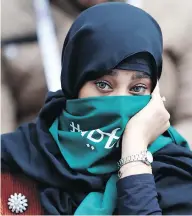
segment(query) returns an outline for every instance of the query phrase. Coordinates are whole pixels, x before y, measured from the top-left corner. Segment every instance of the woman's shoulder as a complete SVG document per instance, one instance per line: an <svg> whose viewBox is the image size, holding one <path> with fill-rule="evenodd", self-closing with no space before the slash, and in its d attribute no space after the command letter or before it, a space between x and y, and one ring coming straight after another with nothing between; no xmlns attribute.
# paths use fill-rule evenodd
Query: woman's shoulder
<svg viewBox="0 0 192 216"><path fill-rule="evenodd" d="M38 153L42 143L50 142L54 142L49 132L49 128L52 124L56 117L59 116L63 108L65 103L65 99L61 91L57 91L59 92L49 92L46 100L45 103L38 116L34 121L27 123L25 123L20 126L13 132L1 135L1 150L2 152L1 159L4 163L5 162L10 158L10 155L15 155L18 157L22 156L21 155L21 148L23 152L24 155L24 150L26 150L26 146L33 146L33 151L35 148ZM29 154L28 150L26 153Z"/></svg>
<svg viewBox="0 0 192 216"><path fill-rule="evenodd" d="M188 148L181 146L183 145L178 145L174 143L170 143L163 148L158 151L154 154L153 171L154 176L158 179L158 175L159 176L163 175L164 177L167 176L176 176L181 177L185 176L185 178L190 178L192 181L192 151Z"/></svg>
<svg viewBox="0 0 192 216"><path fill-rule="evenodd" d="M18 207L19 212L18 213L22 214L22 208L25 215L41 215L43 214L43 210L40 204L39 198L36 186L36 182L30 179L24 175L19 174L15 174L8 172L2 172L1 175L1 215L15 215L16 213L16 208L14 212L10 211L15 207Z"/></svg>
<svg viewBox="0 0 192 216"><path fill-rule="evenodd" d="M155 169L157 165L157 169L161 164L165 164L163 166L165 167L167 163L168 166L171 165L180 169L184 169L190 171L191 176L192 174L191 170L192 168L192 151L188 148L184 146L173 143L170 143L158 151L154 154L154 162L153 164Z"/></svg>

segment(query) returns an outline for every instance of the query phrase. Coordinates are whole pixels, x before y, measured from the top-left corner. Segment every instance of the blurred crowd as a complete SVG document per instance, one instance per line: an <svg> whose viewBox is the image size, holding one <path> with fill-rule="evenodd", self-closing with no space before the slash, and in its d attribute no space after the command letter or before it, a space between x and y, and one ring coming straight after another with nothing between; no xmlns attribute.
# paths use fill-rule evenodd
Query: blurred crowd
<svg viewBox="0 0 192 216"><path fill-rule="evenodd" d="M41 50L38 39L37 30L37 18L33 0L1 0L1 7L2 28L1 33L1 133L13 131L19 124L34 119L44 102L45 95L49 89L45 73L45 67L43 63ZM189 142L192 147L192 12L192 0L187 0L183 1L179 0L163 0L159 1L147 0L127 0L126 2L134 5L143 9L152 15L158 22L162 29L164 39L163 70L162 77L160 81L161 94L166 97L166 106L171 115L171 122L177 129ZM80 12L91 6L108 1L106 0L46 0L50 7L50 15L53 23L59 55L60 55L64 39L71 25ZM56 73L53 70L52 77Z"/></svg>

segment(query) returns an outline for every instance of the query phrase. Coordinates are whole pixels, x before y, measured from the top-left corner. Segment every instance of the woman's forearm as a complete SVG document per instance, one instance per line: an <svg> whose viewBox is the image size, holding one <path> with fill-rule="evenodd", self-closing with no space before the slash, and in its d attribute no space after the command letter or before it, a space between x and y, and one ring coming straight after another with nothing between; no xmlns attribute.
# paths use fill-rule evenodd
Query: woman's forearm
<svg viewBox="0 0 192 216"><path fill-rule="evenodd" d="M157 195L155 183L153 175L146 173L148 174L143 174L131 175L124 177L119 180L117 184L118 198L117 203L118 201L118 214L121 215L162 215L162 212L159 206L157 198Z"/></svg>
<svg viewBox="0 0 192 216"><path fill-rule="evenodd" d="M130 175L145 174L152 174L152 169L150 165L147 165L142 162L138 161L137 162L133 162L126 164L125 165L121 167L120 171L122 175L121 174L121 179L125 177L132 176Z"/></svg>
<svg viewBox="0 0 192 216"><path fill-rule="evenodd" d="M125 215L161 215L162 213L158 203L156 187L152 171L151 165L148 165L141 161L136 161L134 162L130 162L122 166L120 170L121 177L117 184L118 196L118 214L121 215L127 214ZM122 158L123 158L140 153L142 151L147 149L148 144L139 136L136 141L129 136L123 139ZM138 145L134 145L135 141Z"/></svg>

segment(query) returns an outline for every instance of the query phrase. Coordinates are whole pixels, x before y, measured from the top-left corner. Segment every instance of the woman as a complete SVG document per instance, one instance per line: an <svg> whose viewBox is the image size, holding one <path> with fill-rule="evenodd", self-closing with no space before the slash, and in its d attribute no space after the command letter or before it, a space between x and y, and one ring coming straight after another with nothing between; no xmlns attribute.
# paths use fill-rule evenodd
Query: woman
<svg viewBox="0 0 192 216"><path fill-rule="evenodd" d="M192 190L192 178L191 169L192 155L185 140L169 125L169 115L164 106L158 87L158 80L161 74L162 62L162 36L160 28L154 19L142 10L123 3L105 3L91 8L82 13L73 24L65 40L62 55L62 68L61 79L62 91L50 94L44 106L35 122L23 125L15 133L2 135L2 165L4 173L23 173L36 182L41 205L45 214L108 214L190 214L192 210L192 202L190 198ZM9 200L10 209L16 211L13 202ZM25 210L22 205L18 207L17 212ZM152 164L152 156L150 151L153 155L154 161Z"/></svg>

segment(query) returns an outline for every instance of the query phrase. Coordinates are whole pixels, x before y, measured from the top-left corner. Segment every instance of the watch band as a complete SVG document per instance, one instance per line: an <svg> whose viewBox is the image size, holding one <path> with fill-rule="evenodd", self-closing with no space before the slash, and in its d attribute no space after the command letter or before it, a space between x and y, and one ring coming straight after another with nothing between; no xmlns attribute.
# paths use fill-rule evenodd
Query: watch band
<svg viewBox="0 0 192 216"><path fill-rule="evenodd" d="M124 158L121 158L117 164L118 165L118 169L119 169L126 164L132 162L140 161L145 163L145 164L149 165L151 164L153 160L152 161L152 157L151 153L146 150L144 150L137 154L128 156ZM148 159L148 155L150 155L151 159L150 162Z"/></svg>

